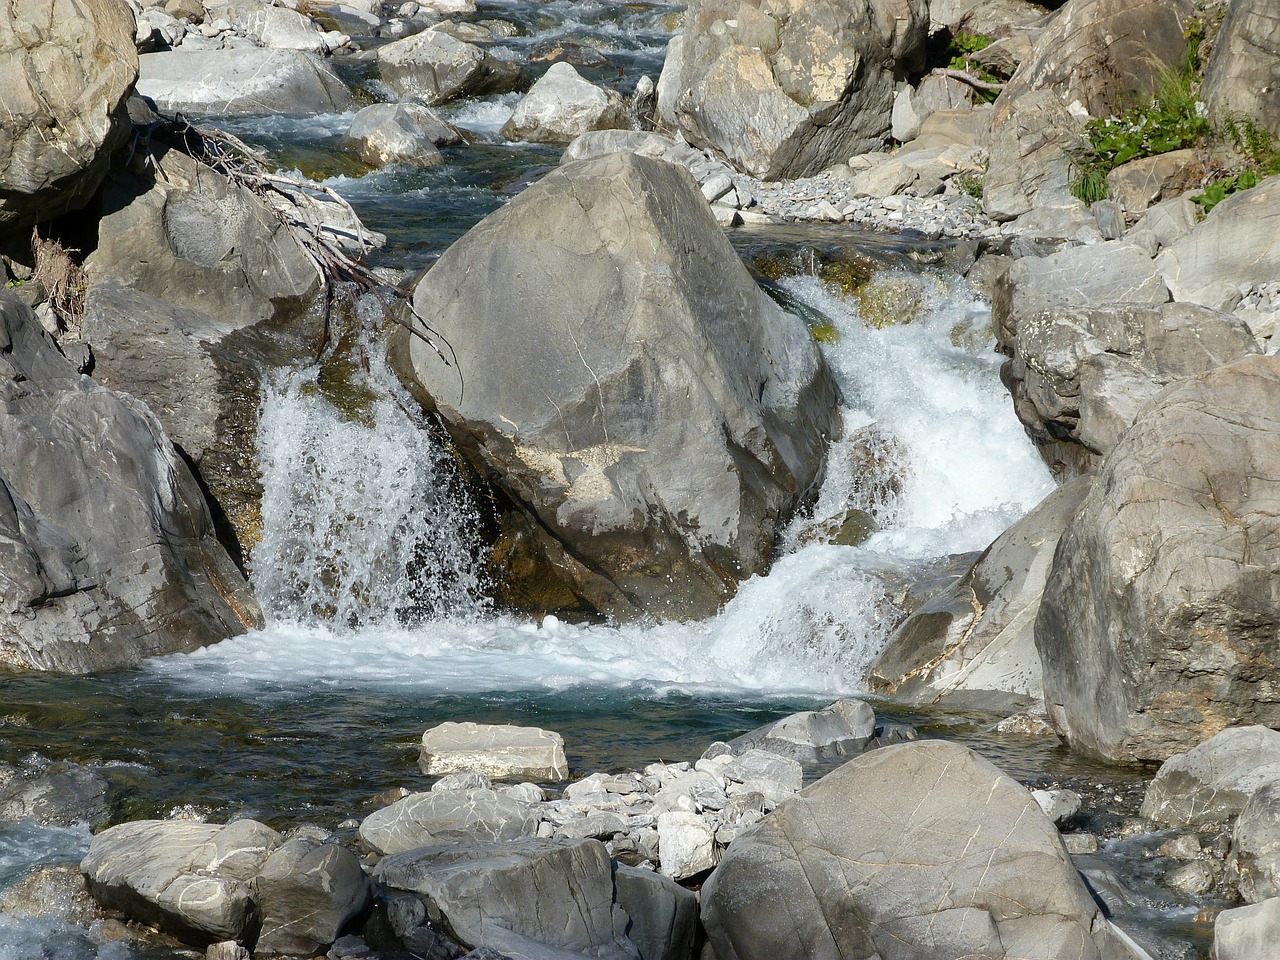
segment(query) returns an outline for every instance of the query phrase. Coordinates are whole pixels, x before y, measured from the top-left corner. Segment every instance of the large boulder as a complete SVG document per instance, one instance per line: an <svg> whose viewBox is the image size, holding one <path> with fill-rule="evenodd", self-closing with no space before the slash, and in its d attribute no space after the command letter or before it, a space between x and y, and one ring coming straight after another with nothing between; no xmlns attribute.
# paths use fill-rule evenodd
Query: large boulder
<svg viewBox="0 0 1280 960"><path fill-rule="evenodd" d="M323 58L298 50L256 48L186 51L181 49L142 55L137 92L155 103L156 109L165 114L183 113L194 117L231 117L280 114L298 115L340 112L350 108L352 93Z"/></svg>
<svg viewBox="0 0 1280 960"><path fill-rule="evenodd" d="M191 650L259 625L262 617L247 583L217 539L202 491L152 413L139 401L79 375L42 330L31 311L11 293L0 291L0 539L5 545L0 571L5 587L0 605L0 663L12 667L84 673L132 664L147 656Z"/></svg>
<svg viewBox="0 0 1280 960"><path fill-rule="evenodd" d="M1280 136L1280 99L1275 95L1280 83L1280 11L1268 0L1232 0L1227 9L1210 57L1204 81L1203 97L1215 119L1220 121L1229 118L1250 118L1273 135Z"/></svg>
<svg viewBox="0 0 1280 960"><path fill-rule="evenodd" d="M347 145L355 150L365 162L377 166L393 163L405 163L423 167L442 166L444 159L437 146L462 142L462 134L425 106L412 103L378 103L362 109L356 114L344 139Z"/></svg>
<svg viewBox="0 0 1280 960"><path fill-rule="evenodd" d="M1280 898L1272 898L1259 903L1221 911L1214 921L1213 940L1211 960L1270 960L1275 954L1275 946L1280 937Z"/></svg>
<svg viewBox="0 0 1280 960"><path fill-rule="evenodd" d="M92 895L102 906L124 912L132 920L156 926L191 944L201 945L256 936L260 917L249 883L282 840L277 832L254 820L239 820L225 826L181 821L131 821L96 834L81 865Z"/></svg>
<svg viewBox="0 0 1280 960"><path fill-rule="evenodd" d="M305 51L314 54L322 54L339 45L337 41L341 34L328 36L314 20L294 10L263 3L258 0L234 0L216 8L216 16L229 22L236 32L247 36L262 47Z"/></svg>
<svg viewBox="0 0 1280 960"><path fill-rule="evenodd" d="M867 672L872 691L907 704L947 703L952 707L1010 711L1030 705L1039 708L1043 701L1042 673L1033 628L1058 541L1091 486L1091 479L1079 478L1054 491L1038 507L1011 527L984 551L965 577L915 611L896 630Z"/></svg>
<svg viewBox="0 0 1280 960"><path fill-rule="evenodd" d="M424 340L404 334L392 340L392 360L403 381L441 418L466 459L508 502L495 556L520 603L533 608L598 611L616 617L706 617L731 596L740 580L766 570L780 524L817 488L836 405L832 377L803 322L779 309L751 280L686 172L671 164L626 153L562 166L480 223L446 252L414 290L413 307L448 347L449 364Z"/></svg>
<svg viewBox="0 0 1280 960"><path fill-rule="evenodd" d="M671 40L659 85L659 111L663 121L684 133L689 142L719 151L741 170L764 179L804 176L882 146L890 132L890 117L896 84L921 67L928 24L927 4L921 0L816 0L773 0L755 5L729 0L694 0L685 11L685 33Z"/></svg>
<svg viewBox="0 0 1280 960"><path fill-rule="evenodd" d="M260 489L254 453L261 370L317 357L326 333L318 305L321 283L312 262L280 221L252 192L176 150L157 149L155 173L112 172L104 188L105 215L99 224L97 250L85 261L89 280L81 334L93 349L95 377L104 384L131 393L146 402L203 478L228 526L219 531L235 555L254 546L258 538Z"/></svg>
<svg viewBox="0 0 1280 960"><path fill-rule="evenodd" d="M1230 309L1239 298L1241 286L1272 282L1280 273L1280 251L1274 241L1280 222L1280 177L1271 177L1253 189L1236 194L1217 204L1203 222L1164 249L1157 257L1156 263L1175 300L1197 303L1212 307Z"/></svg>
<svg viewBox="0 0 1280 960"><path fill-rule="evenodd" d="M0 101L5 106L4 135L0 137L0 233L15 232L22 226L84 206L108 170L111 153L126 141L131 131L124 105L138 76L138 60L134 44L134 19L128 7L118 0L16 0L0 10Z"/></svg>
<svg viewBox="0 0 1280 960"><path fill-rule="evenodd" d="M538 728L507 725L446 722L425 731L422 737L419 764L424 774L438 776L464 772L480 773L495 779L558 781L568 779L568 767L565 755L563 738L558 734Z"/></svg>
<svg viewBox="0 0 1280 960"><path fill-rule="evenodd" d="M729 745L733 753L741 755L754 750L767 751L800 763L813 763L838 757L859 754L875 734L876 720L872 707L861 699L840 699L817 711L806 711L790 715L735 738Z"/></svg>
<svg viewBox="0 0 1280 960"><path fill-rule="evenodd" d="M702 919L717 960L772 960L777 956L853 960L949 960L956 957L1114 959L1134 957L1110 928L1070 861L1054 826L1027 790L966 747L940 741L923 741L875 750L842 766L778 808L754 830L736 839L702 890Z"/></svg>
<svg viewBox="0 0 1280 960"><path fill-rule="evenodd" d="M420 894L436 908L455 937L467 947L487 947L499 951L538 945L609 960L635 960L635 947L626 938L628 915L615 902L611 862L603 845L595 840L530 839L514 842L427 847L384 857L373 871L383 888Z"/></svg>
<svg viewBox="0 0 1280 960"><path fill-rule="evenodd" d="M1162 71L1178 69L1186 53L1182 26L1192 12L1193 0L1071 0L1056 12L1036 41L1031 57L1022 63L998 99L989 143L990 163L984 187L984 210L996 220L1009 220L1027 213L1035 206L1065 202L1070 199L1070 152L1082 144L1081 121L1106 116L1155 91Z"/></svg>
<svg viewBox="0 0 1280 960"><path fill-rule="evenodd" d="M1280 733L1258 725L1226 729L1183 753L1172 756L1162 764L1146 791L1141 810L1142 816L1163 827L1209 829L1229 822L1239 814L1253 794L1263 785L1280 781Z"/></svg>
<svg viewBox="0 0 1280 960"><path fill-rule="evenodd" d="M604 129L625 129L630 126L626 105L618 94L593 84L581 77L570 63L560 62L551 66L522 99L500 133L507 139L542 143L567 144L588 131Z"/></svg>
<svg viewBox="0 0 1280 960"><path fill-rule="evenodd" d="M270 853L251 882L252 893L259 912L261 926L255 949L258 954L285 954L291 956L314 956L328 949L346 925L366 909L372 900L372 886L355 854L341 845L295 836Z"/></svg>
<svg viewBox="0 0 1280 960"><path fill-rule="evenodd" d="M1055 725L1075 748L1113 760L1162 760L1235 724L1280 725L1280 701L1273 690L1280 605L1273 569L1280 563L1280 487L1271 479L1280 460L1280 358L1256 356L1168 387L1149 404L1104 462L1095 485L1060 542L1035 629L1045 673L1046 706Z"/></svg>
<svg viewBox="0 0 1280 960"><path fill-rule="evenodd" d="M368 847L381 854L391 854L451 841L506 841L535 836L540 818L530 805L488 789L478 788L411 794L373 813L362 822L359 831L360 840Z"/></svg>
<svg viewBox="0 0 1280 960"><path fill-rule="evenodd" d="M416 98L429 106L464 97L475 97L518 90L527 84L527 77L518 65L495 57L479 46L458 39L441 29L431 28L421 33L386 44L377 50L377 67L382 80L400 96Z"/></svg>
<svg viewBox="0 0 1280 960"><path fill-rule="evenodd" d="M1064 307L1047 310L1022 319L1008 348L1012 355L1001 375L1013 396L1015 411L1048 464L1060 474L1094 470L1135 421L1140 410L1172 381L1200 374L1260 352L1256 339L1241 319L1193 304L1164 303L1154 307L1134 304Z"/></svg>
<svg viewBox="0 0 1280 960"><path fill-rule="evenodd" d="M1263 783L1252 792L1238 815L1233 829L1229 869L1242 897L1246 902L1255 903L1280 895L1280 767L1272 769L1273 778Z"/></svg>

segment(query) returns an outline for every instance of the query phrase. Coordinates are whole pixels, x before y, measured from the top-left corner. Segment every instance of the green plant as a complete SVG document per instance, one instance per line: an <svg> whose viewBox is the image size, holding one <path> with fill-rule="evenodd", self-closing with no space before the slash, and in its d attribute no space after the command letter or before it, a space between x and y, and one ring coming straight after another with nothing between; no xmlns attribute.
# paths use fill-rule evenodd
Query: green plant
<svg viewBox="0 0 1280 960"><path fill-rule="evenodd" d="M961 71L985 83L1000 84L1000 79L990 72L982 65L972 59L972 55L988 47L993 41L991 37L981 34L972 34L961 32L953 36L946 51L950 58L948 65L949 69ZM976 90L978 97L987 102L993 101L998 94L999 90Z"/></svg>
<svg viewBox="0 0 1280 960"><path fill-rule="evenodd" d="M958 188L970 196L976 199L981 200L984 188L984 177L978 173L962 174L954 179Z"/></svg>
<svg viewBox="0 0 1280 960"><path fill-rule="evenodd" d="M1082 168L1077 166L1070 184L1070 190L1073 196L1085 203L1090 204L1106 199L1109 195L1109 186L1105 171L1098 168Z"/></svg>
<svg viewBox="0 0 1280 960"><path fill-rule="evenodd" d="M1264 177L1280 173L1280 149L1274 136L1250 118L1228 116L1215 131L1215 139L1232 150L1239 164L1232 170L1224 170L1204 188L1203 192L1190 198L1207 214L1222 200L1234 193L1250 189L1258 185Z"/></svg>

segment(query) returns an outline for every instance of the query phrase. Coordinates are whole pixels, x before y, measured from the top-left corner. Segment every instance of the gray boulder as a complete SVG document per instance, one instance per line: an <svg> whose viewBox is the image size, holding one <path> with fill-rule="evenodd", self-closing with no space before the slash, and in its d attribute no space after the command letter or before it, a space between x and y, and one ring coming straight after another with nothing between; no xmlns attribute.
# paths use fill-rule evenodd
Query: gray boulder
<svg viewBox="0 0 1280 960"><path fill-rule="evenodd" d="M1271 960L1275 954L1275 946L1280 937L1280 898L1272 898L1256 904L1221 911L1214 921L1213 942L1210 960Z"/></svg>
<svg viewBox="0 0 1280 960"><path fill-rule="evenodd" d="M561 159L562 164L603 156L612 153L632 153L660 159L675 146L674 141L657 133L631 130L595 130L581 134L568 145Z"/></svg>
<svg viewBox="0 0 1280 960"><path fill-rule="evenodd" d="M381 854L390 854L450 841L504 841L535 836L539 819L532 806L490 790L467 789L412 794L373 813L362 822L359 829L360 840L369 848Z"/></svg>
<svg viewBox="0 0 1280 960"><path fill-rule="evenodd" d="M280 114L299 115L339 112L349 109L353 100L349 89L322 58L302 51L250 47L237 49L159 52L141 55L137 93L151 100L162 114L182 113L197 117L231 117Z"/></svg>
<svg viewBox="0 0 1280 960"><path fill-rule="evenodd" d="M1239 299L1241 285L1268 283L1280 275L1280 252L1273 241L1280 226L1280 177L1270 177L1253 189L1235 194L1216 205L1205 220L1160 253L1155 262L1175 300L1196 303L1219 309L1231 309Z"/></svg>
<svg viewBox="0 0 1280 960"><path fill-rule="evenodd" d="M873 709L864 700L840 699L818 711L806 711L790 715L734 739L729 745L735 754L743 754L752 750L766 751L802 763L814 763L835 757L859 754L875 734L875 717Z"/></svg>
<svg viewBox="0 0 1280 960"><path fill-rule="evenodd" d="M1156 306L1117 305L1052 309L1021 319L1009 348L1013 356L1001 374L1014 399L1014 409L1049 465L1060 473L1093 471L1131 426L1142 409L1170 382L1196 375L1260 352L1256 339L1241 319L1196 305L1175 303Z"/></svg>
<svg viewBox="0 0 1280 960"><path fill-rule="evenodd" d="M101 910L88 892L84 878L77 864L57 864L39 867L21 879L8 885L0 896L0 914L19 914L31 917L55 917L68 923L86 927L95 922L106 918L105 911Z"/></svg>
<svg viewBox="0 0 1280 960"><path fill-rule="evenodd" d="M344 927L368 907L372 898L372 886L357 857L348 849L336 844L298 837L287 841L272 852L251 882L252 894L260 915L261 927L254 953L312 956L324 952L336 940Z"/></svg>
<svg viewBox="0 0 1280 960"><path fill-rule="evenodd" d="M850 960L941 960L958 957L1130 958L1073 867L1056 830L1027 790L965 747L940 741L923 741L878 749L848 763L779 807L755 829L734 841L702 891L702 920L718 960L746 960L796 956Z"/></svg>
<svg viewBox="0 0 1280 960"><path fill-rule="evenodd" d="M462 41L439 29L432 28L423 32L382 46L377 51L377 63L380 76L399 96L416 98L430 106L463 97L475 97L512 91L526 86L528 78L518 65L497 58L479 46Z"/></svg>
<svg viewBox="0 0 1280 960"><path fill-rule="evenodd" d="M12 668L86 672L133 664L148 656L191 650L261 624L259 608L246 582L218 541L201 490L154 417L140 401L79 376L40 327L29 308L9 292L0 292L0 540L5 545L0 571L5 587L0 605L0 662Z"/></svg>
<svg viewBox="0 0 1280 960"><path fill-rule="evenodd" d="M1047 16L1043 7L1025 0L931 0L929 5L930 33L935 34L944 31L954 36L962 32L988 36L1006 36L1013 30L1038 26Z"/></svg>
<svg viewBox="0 0 1280 960"><path fill-rule="evenodd" d="M93 194L109 167L112 152L128 140L131 130L124 104L138 75L133 18L126 4L111 0L13 0L0 13L0 95L5 109L4 134L0 139L0 232L17 236L21 227L82 207Z"/></svg>
<svg viewBox="0 0 1280 960"><path fill-rule="evenodd" d="M817 489L834 414L835 386L803 322L779 309L751 280L686 172L670 164L625 153L560 167L491 215L447 251L414 290L414 307L450 345L457 366L447 366L429 345L406 334L392 338L392 361L403 382L442 419L468 462L508 503L495 556L515 603L534 609L594 610L626 620L647 613L667 618L706 617L731 596L740 580L766 569L780 525Z"/></svg>
<svg viewBox="0 0 1280 960"><path fill-rule="evenodd" d="M421 742L419 765L425 775L436 776L468 772L480 773L493 779L555 781L568 779L568 770L563 739L559 734L538 728L510 725L445 722L424 732Z"/></svg>
<svg viewBox="0 0 1280 960"><path fill-rule="evenodd" d="M374 869L374 877L387 889L420 894L438 911L454 936L467 947L496 949L549 947L570 954L588 954L606 960L635 960L636 948L626 939L627 913L615 903L611 861L603 845L594 840L529 839L506 843L470 844L416 849L384 857Z"/></svg>
<svg viewBox="0 0 1280 960"><path fill-rule="evenodd" d="M322 286L311 261L275 215L255 195L178 151L171 149L160 154L155 177L115 171L103 188L108 211L99 224L97 249L86 262L89 281L81 335L93 347L95 376L104 384L133 394L148 405L203 478L230 527L218 531L234 552L252 547L258 538L260 490L254 453L261 370L317 357L326 333L317 304Z"/></svg>
<svg viewBox="0 0 1280 960"><path fill-rule="evenodd" d="M244 819L224 826L180 821L134 821L112 827L95 836L81 866L93 898L104 907L121 911L135 921L155 926L189 943L201 946L220 941L240 940L256 931L259 917L249 883L281 841L280 835L263 824Z"/></svg>
<svg viewBox="0 0 1280 960"><path fill-rule="evenodd" d="M1233 828L1229 870L1245 902L1255 903L1280 895L1280 764L1271 770L1274 776L1253 790L1240 812Z"/></svg>
<svg viewBox="0 0 1280 960"><path fill-rule="evenodd" d="M851 2L780 0L745 7L730 0L696 0L687 7L684 34L671 41L657 90L661 120L681 131L691 143L719 151L741 170L766 180L805 176L882 146L890 131L892 105L896 84L921 66L928 23L927 5L921 0L855 0Z"/></svg>
<svg viewBox="0 0 1280 960"><path fill-rule="evenodd" d="M642 960L688 960L692 955L693 944L698 925L698 900L696 894L667 877L652 871L615 864L613 870L615 900L625 911L629 919L625 929L626 936L635 946Z"/></svg>
<svg viewBox="0 0 1280 960"><path fill-rule="evenodd" d="M603 129L624 129L630 126L627 107L619 94L586 81L568 62L558 62L539 78L516 107L511 117L502 128L501 135L506 139L542 143L568 144L587 131Z"/></svg>
<svg viewBox="0 0 1280 960"><path fill-rule="evenodd" d="M1171 757L1163 763L1147 789L1141 809L1141 816L1161 826L1179 828L1211 828L1230 821L1240 813L1249 799L1260 787L1280 780L1280 734L1263 726L1228 728L1185 752Z"/></svg>
<svg viewBox="0 0 1280 960"><path fill-rule="evenodd" d="M0 823L31 818L43 825L67 825L84 822L94 827L106 820L109 812L107 801L108 783L102 775L93 770L74 763L55 763L28 776L18 778L0 788Z"/></svg>
<svg viewBox="0 0 1280 960"><path fill-rule="evenodd" d="M323 54L341 45L339 41L347 39L341 33L327 34L314 20L294 10L254 0L235 0L217 7L216 12L218 18L227 20L237 33L247 36L261 47L304 51L313 54Z"/></svg>
<svg viewBox="0 0 1280 960"><path fill-rule="evenodd" d="M1280 137L1280 105L1274 93L1280 85L1280 12L1267 0L1233 0L1228 6L1210 56L1203 87L1203 97L1216 121L1241 116L1253 119L1272 134Z"/></svg>
<svg viewBox="0 0 1280 960"><path fill-rule="evenodd" d="M1045 672L1046 704L1055 726L1075 748L1113 760L1162 760L1235 724L1280 725L1280 709L1269 691L1279 613L1270 570L1280 559L1275 517L1280 511L1280 493L1267 480L1280 460L1280 358L1252 357L1168 387L1151 402L1103 463L1098 480L1060 542L1034 631Z"/></svg>
<svg viewBox="0 0 1280 960"><path fill-rule="evenodd" d="M1079 478L1054 491L1036 508L992 543L964 577L916 610L894 632L888 644L867 670L872 691L911 705L946 703L952 707L1011 711L1043 703L1042 672L1033 629L1059 538L1091 487L1091 479Z"/></svg>
<svg viewBox="0 0 1280 960"><path fill-rule="evenodd" d="M1186 54L1182 26L1192 11L1192 0L1074 0L1056 11L1036 40L1032 55L1022 63L998 98L989 144L990 162L983 193L984 210L996 220L1008 220L1029 213L1033 207L1070 200L1070 152L1082 144L1082 122L1090 117L1108 116L1141 95L1149 95L1156 90L1161 70L1177 69Z"/></svg>
<svg viewBox="0 0 1280 960"><path fill-rule="evenodd" d="M427 107L412 103L381 103L364 108L355 115L345 139L368 164L379 166L395 163L405 163L423 167L443 165L444 160L437 146L459 144L464 139L460 131L440 118Z"/></svg>
<svg viewBox="0 0 1280 960"><path fill-rule="evenodd" d="M1132 218L1144 213L1152 205L1164 198L1176 197L1197 185L1204 171L1198 153L1193 149L1184 149L1130 161L1112 170L1107 177L1110 196L1119 202L1125 213Z"/></svg>

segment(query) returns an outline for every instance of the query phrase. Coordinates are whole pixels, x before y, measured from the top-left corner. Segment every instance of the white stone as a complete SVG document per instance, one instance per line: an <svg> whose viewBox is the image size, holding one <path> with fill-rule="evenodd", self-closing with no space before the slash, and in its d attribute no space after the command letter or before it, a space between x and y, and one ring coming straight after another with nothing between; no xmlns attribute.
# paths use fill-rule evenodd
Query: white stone
<svg viewBox="0 0 1280 960"><path fill-rule="evenodd" d="M479 772L495 779L533 778L561 782L569 777L562 736L538 728L503 725L446 722L423 733L419 765L425 775L438 775L459 772Z"/></svg>
<svg viewBox="0 0 1280 960"><path fill-rule="evenodd" d="M662 873L677 880L684 879L711 869L716 865L714 832L704 820L696 814L683 812L668 812L658 816L659 853Z"/></svg>

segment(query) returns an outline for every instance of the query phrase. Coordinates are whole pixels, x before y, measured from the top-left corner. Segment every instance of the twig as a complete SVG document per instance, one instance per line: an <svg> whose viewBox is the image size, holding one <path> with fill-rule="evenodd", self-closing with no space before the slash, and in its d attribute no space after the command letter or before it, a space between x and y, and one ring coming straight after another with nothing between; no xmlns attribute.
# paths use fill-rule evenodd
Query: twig
<svg viewBox="0 0 1280 960"><path fill-rule="evenodd" d="M952 68L945 68L939 67L932 70L932 74L955 79L968 84L976 89L984 91L1002 91L1005 87L1005 83L993 83L984 81L964 71Z"/></svg>

